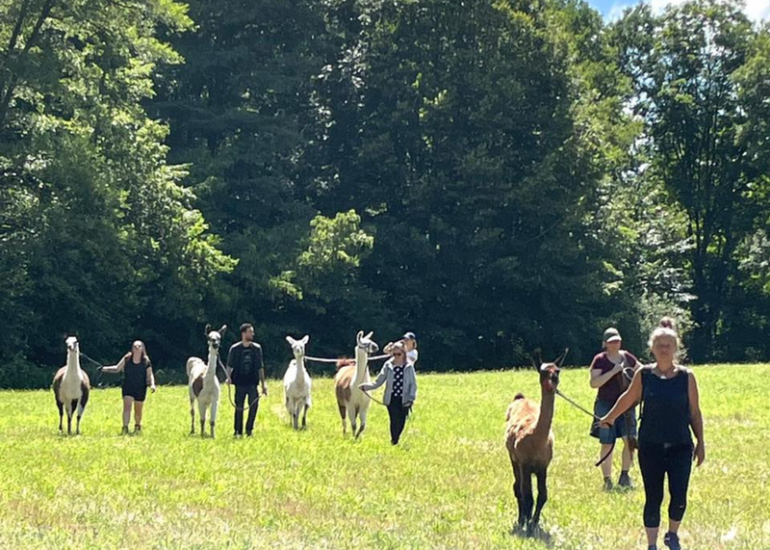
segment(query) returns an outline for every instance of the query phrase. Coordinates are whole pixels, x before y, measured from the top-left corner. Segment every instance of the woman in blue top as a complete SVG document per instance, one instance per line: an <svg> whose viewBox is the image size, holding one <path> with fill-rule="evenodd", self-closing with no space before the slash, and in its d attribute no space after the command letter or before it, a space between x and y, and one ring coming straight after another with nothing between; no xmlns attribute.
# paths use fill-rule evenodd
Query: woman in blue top
<svg viewBox="0 0 770 550"><path fill-rule="evenodd" d="M358 386L366 392L377 388L386 382L386 387L383 399L383 403L387 406L390 418L391 442L394 446L398 443L411 407L416 398L417 386L414 365L407 360L405 345L401 342L397 342L390 347L389 353L393 356L384 365L376 380L372 383Z"/></svg>
<svg viewBox="0 0 770 550"><path fill-rule="evenodd" d="M621 395L614 407L601 420L601 424L609 426L638 400L642 401L641 425L639 431L639 464L645 489L644 524L648 541L648 550L657 550L657 541L660 522L660 509L664 494L664 477L668 477L670 500L668 511L670 528L664 537L664 544L672 550L680 550L678 530L685 511L688 486L693 459L699 467L705 459L705 448L702 417L699 405L699 395L694 373L674 362L680 342L671 319L663 318L660 326L651 333L649 346L657 362L637 371L627 391ZM697 442L693 449L691 428Z"/></svg>

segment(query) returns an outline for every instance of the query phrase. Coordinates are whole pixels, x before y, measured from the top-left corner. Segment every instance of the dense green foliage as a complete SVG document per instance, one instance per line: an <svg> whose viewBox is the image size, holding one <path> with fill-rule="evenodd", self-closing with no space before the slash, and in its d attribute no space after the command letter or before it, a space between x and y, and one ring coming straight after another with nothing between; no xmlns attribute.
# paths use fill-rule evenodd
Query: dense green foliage
<svg viewBox="0 0 770 550"><path fill-rule="evenodd" d="M156 364L179 372L187 355L202 352L201 327L206 324L254 322L269 364L280 364L288 354L284 334L310 334L315 355L350 353L357 329L373 330L384 342L409 329L418 333L425 369L464 369L521 362L535 346L549 352L569 346L576 362L590 361L605 325L618 325L630 350L643 354L645 335L659 316L673 313L680 319L693 360L770 358L770 183L768 167L770 32L749 22L736 4L695 0L659 15L639 6L609 26L582 1L336 0L192 0L186 5L170 0L93 1L0 0L0 332L0 386L34 386L47 383L52 368L63 361L62 335L78 330L86 354L113 362L135 337L144 339Z"/></svg>
<svg viewBox="0 0 770 550"><path fill-rule="evenodd" d="M599 454L599 443L588 436L590 418L558 398L553 423L556 450L548 472L549 499L543 511L543 524L551 543L509 535L518 509L512 490L513 476L504 442L505 410L517 391L539 400L538 376L532 370L449 374L418 374L419 391L414 413L397 448L390 445L387 410L372 404L362 441L343 440L331 379L315 379L307 431L293 432L281 398L280 382L269 382L270 396L261 401L254 439L232 439L233 409L222 395L216 441L189 435L186 387L162 387L146 401L142 436L120 436L121 402L119 390L95 391L84 415L81 437L59 437L57 414L50 391L0 392L0 547L11 549L40 550L194 549L199 550L335 549L346 548L474 550L637 550L645 548L642 524L643 490L603 492L601 474L593 465ZM695 368L705 421L706 461L691 477L687 511L680 531L684 548L716 550L763 550L770 547L768 521L770 464L766 443L770 412L763 392L746 391L746 382L770 377L770 365L721 365ZM562 372L560 386L566 394L589 407L596 392L589 387L586 368ZM616 452L612 479L617 479L620 462ZM641 485L636 464L630 476Z"/></svg>

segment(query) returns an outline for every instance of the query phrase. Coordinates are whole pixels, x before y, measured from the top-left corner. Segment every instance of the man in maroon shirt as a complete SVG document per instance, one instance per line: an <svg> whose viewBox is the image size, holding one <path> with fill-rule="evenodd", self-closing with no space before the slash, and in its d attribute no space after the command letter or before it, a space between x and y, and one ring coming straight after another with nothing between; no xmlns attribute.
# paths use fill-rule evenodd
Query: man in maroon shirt
<svg viewBox="0 0 770 550"><path fill-rule="evenodd" d="M594 357L590 367L590 384L592 388L598 388L597 398L595 402L594 413L597 417L603 417L613 406L624 390L639 365L638 360L630 353L621 349L622 339L616 328L608 328L604 333L603 342L605 350ZM635 411L631 409L622 420L617 422L611 427L600 427L595 422L591 432L592 436L599 438L601 445L600 458L611 452L612 446L618 437L623 438L622 468L618 483L620 487L633 488L629 473L632 462L631 448L629 448L629 438L636 438L637 431ZM604 490L611 490L613 486L612 479L612 453L602 462L601 467L604 478Z"/></svg>

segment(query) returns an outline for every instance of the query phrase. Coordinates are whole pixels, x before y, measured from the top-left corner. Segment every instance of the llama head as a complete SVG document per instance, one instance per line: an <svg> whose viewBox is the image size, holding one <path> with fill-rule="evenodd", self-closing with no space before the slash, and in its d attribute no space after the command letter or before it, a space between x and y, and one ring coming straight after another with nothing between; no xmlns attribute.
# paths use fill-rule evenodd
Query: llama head
<svg viewBox="0 0 770 550"><path fill-rule="evenodd" d="M371 339L373 335L373 331L364 336L363 330L358 332L357 337L357 347L362 350L369 355L376 353L379 349L379 346L373 341Z"/></svg>
<svg viewBox="0 0 770 550"><path fill-rule="evenodd" d="M214 351L218 351L221 344L222 337L226 330L227 326L223 325L218 331L212 330L210 325L207 323L205 330L205 334L207 338L209 349Z"/></svg>
<svg viewBox="0 0 770 550"><path fill-rule="evenodd" d="M290 345L292 349L295 359L299 360L304 357L305 353L305 347L309 340L309 336L307 335L300 340L295 340L290 336L286 336L286 340Z"/></svg>
<svg viewBox="0 0 770 550"><path fill-rule="evenodd" d="M79 352L79 345L78 340L76 336L68 336L65 340L68 352Z"/></svg>
<svg viewBox="0 0 770 550"><path fill-rule="evenodd" d="M555 361L548 363L541 363L538 368L536 363L533 364L539 372L541 385L546 391L555 392L559 383L559 379L560 369L569 350L568 347Z"/></svg>

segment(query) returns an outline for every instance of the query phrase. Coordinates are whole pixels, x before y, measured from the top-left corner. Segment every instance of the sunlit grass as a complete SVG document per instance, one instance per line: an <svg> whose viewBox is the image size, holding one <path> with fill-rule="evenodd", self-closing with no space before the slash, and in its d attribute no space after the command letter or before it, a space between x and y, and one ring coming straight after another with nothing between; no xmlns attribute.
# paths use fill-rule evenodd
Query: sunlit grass
<svg viewBox="0 0 770 550"><path fill-rule="evenodd" d="M421 376L417 407L399 447L389 445L387 411L373 404L362 442L343 439L330 379L317 380L306 432L291 431L278 382L270 382L271 395L262 401L253 440L231 438L233 411L223 394L216 440L188 436L187 390L183 387L164 387L148 398L142 436L120 437L120 390L94 390L82 424L82 437L60 437L52 392L0 392L0 548L202 548L474 548L546 548L542 541L520 539L509 534L516 510L510 465L502 439L506 405L517 391L538 397L537 375L530 371ZM770 366L715 366L696 368L706 422L707 462L692 475L689 507L681 533L685 549L770 549L770 453L767 446L770 408L761 384L770 373ZM642 491L602 493L600 473L593 466L599 445L587 435L590 419L559 399L555 415L556 455L549 471L549 498L542 519L554 549L644 549L641 525ZM561 390L589 408L593 398L585 370L569 370L562 375ZM641 486L636 469L632 477Z"/></svg>

